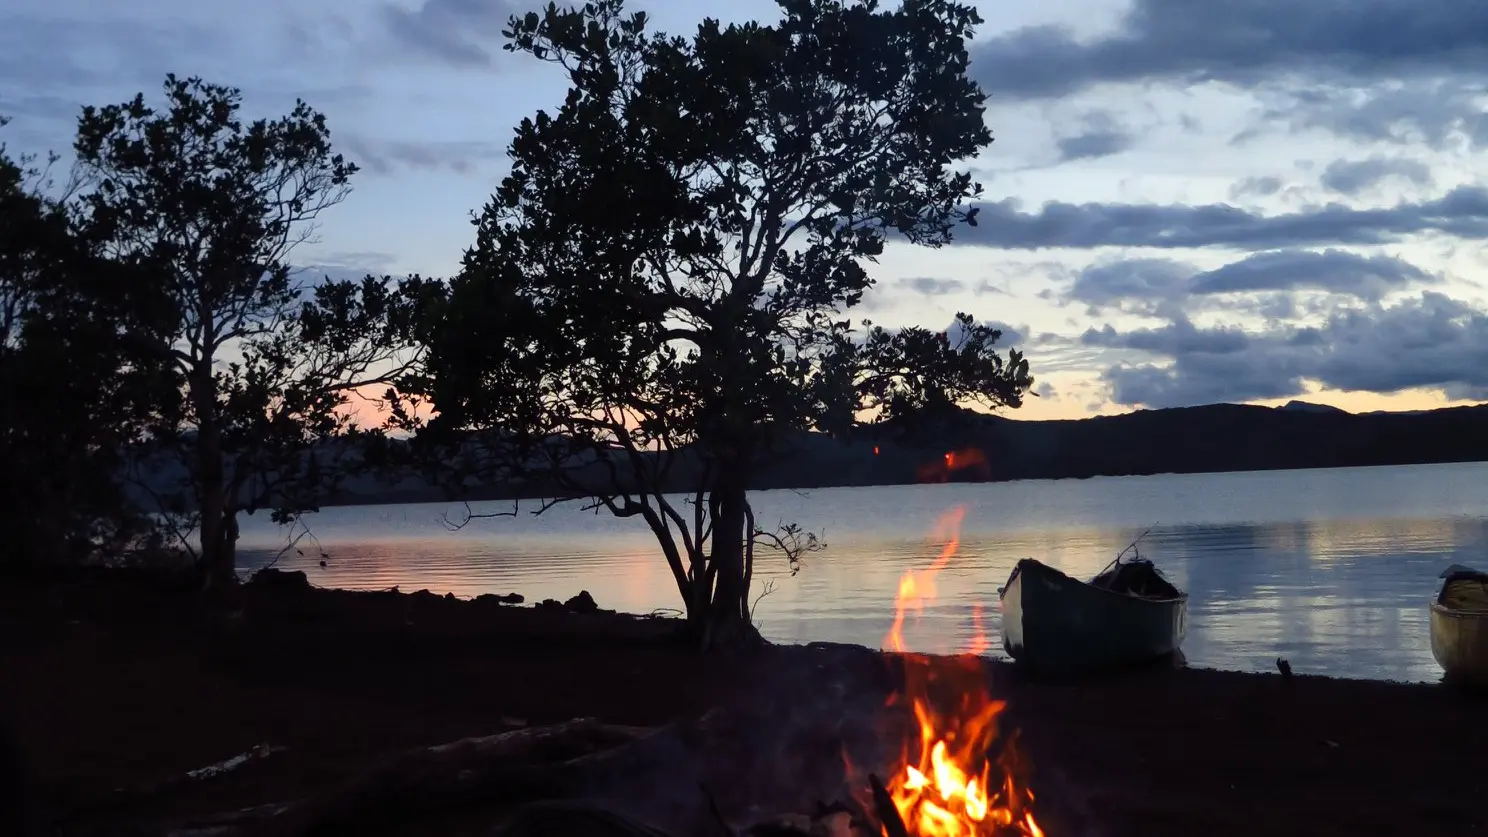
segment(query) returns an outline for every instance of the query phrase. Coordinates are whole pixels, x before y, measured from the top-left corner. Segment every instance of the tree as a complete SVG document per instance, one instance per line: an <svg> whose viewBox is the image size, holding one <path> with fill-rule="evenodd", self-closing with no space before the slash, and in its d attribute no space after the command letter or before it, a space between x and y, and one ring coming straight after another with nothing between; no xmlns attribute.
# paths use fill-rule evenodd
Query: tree
<svg viewBox="0 0 1488 837"><path fill-rule="evenodd" d="M148 324L128 321L130 308L109 264L67 215L66 194L50 195L49 165L40 168L34 158L11 159L0 145L0 390L8 396L0 401L0 463L8 488L0 502L0 527L8 533L10 561L53 562L83 558L102 549L118 548L149 532L148 522L126 498L119 483L119 451L138 435L156 369L131 336Z"/></svg>
<svg viewBox="0 0 1488 837"><path fill-rule="evenodd" d="M980 189L958 166L992 142L983 118L985 96L967 76L966 41L979 19L973 8L948 0L912 0L891 11L872 1L780 0L781 18L775 25L702 23L691 39L648 33L644 13L625 15L620 0L601 1L512 18L508 48L561 67L571 86L560 110L522 121L509 148L511 170L476 221L477 234L431 342L428 394L437 413L426 438L460 441L464 461L492 476L522 479L562 500L584 498L618 516L643 518L657 538L704 645L744 643L755 638L748 599L755 544L769 540L754 522L746 491L755 462L800 430L847 431L875 402L912 392L979 396L988 404L1016 406L1032 380L1016 351L1006 364L991 348L997 334L986 328L955 344L922 331L856 333L844 315L873 283L867 268L891 237L930 247L946 243ZM689 487L690 512L665 495L680 483Z"/></svg>
<svg viewBox="0 0 1488 837"><path fill-rule="evenodd" d="M120 105L83 109L74 150L91 191L81 197L81 217L109 257L125 271L129 282L148 288L164 313L157 348L173 362L181 385L158 409L147 455L134 456L135 467L175 460L187 492L162 490L159 477L141 476L139 485L155 493L160 510L188 522L177 534L189 550L188 528L199 532L199 561L212 583L234 579L237 515L271 505L280 518L314 507L320 492L345 471L322 460L323 440L357 428L347 408L348 398L395 378L409 358L400 353L422 281L415 276L396 284L388 277L308 284L300 280L289 259L296 246L311 239L320 213L344 200L357 167L333 151L325 118L302 101L280 119L242 122L240 90L169 75L164 84L166 108L157 112L140 96Z"/></svg>

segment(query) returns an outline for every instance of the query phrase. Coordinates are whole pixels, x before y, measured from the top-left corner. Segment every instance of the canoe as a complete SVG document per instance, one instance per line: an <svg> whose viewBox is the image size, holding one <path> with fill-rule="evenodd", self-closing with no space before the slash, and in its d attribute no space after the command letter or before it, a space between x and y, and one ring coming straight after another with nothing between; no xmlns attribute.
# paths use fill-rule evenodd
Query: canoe
<svg viewBox="0 0 1488 837"><path fill-rule="evenodd" d="M1053 673L1094 672L1153 660L1177 652L1188 632L1187 594L1174 587L1145 559L1118 561L1089 582L1080 581L1032 558L1019 561L1000 591L1004 647L1009 656L1030 668Z"/></svg>
<svg viewBox="0 0 1488 837"><path fill-rule="evenodd" d="M1480 687L1488 687L1488 574L1460 565L1453 565L1441 573L1442 587L1430 605L1429 629L1432 653L1449 680Z"/></svg>

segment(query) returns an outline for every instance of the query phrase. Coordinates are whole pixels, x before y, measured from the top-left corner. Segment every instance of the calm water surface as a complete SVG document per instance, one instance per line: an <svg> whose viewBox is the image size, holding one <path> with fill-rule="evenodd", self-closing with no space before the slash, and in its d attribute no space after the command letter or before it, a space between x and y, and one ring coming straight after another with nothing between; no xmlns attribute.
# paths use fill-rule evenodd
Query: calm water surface
<svg viewBox="0 0 1488 837"><path fill-rule="evenodd" d="M840 641L879 646L890 622L897 581L906 570L926 566L943 546L932 537L941 516L960 505L966 509L958 554L937 580L937 599L906 638L919 651L950 651L962 646L974 630L973 611L982 604L994 648L1001 648L995 592L1020 557L1033 556L1080 578L1095 574L1146 528L1140 551L1190 594L1191 631L1183 648L1190 664L1238 670L1274 670L1274 657L1287 656L1298 672L1409 680L1439 679L1429 648L1426 605L1441 569L1454 562L1488 564L1488 464L1109 478L1057 481L757 492L751 497L759 521L793 520L825 536L829 549L808 557L795 578L768 551L757 558L756 577L770 589L755 611L764 634L779 642ZM323 570L309 538L277 559L279 567L305 569L317 585L364 589L398 587L463 595L517 591L532 601L590 591L604 607L641 613L677 607L678 592L645 524L559 507L542 514L479 520L453 533L443 521L463 517L463 504L333 507L306 519L330 559ZM262 567L282 551L288 534L261 517L244 520L241 546L244 569ZM509 508L511 504L478 504L477 512Z"/></svg>

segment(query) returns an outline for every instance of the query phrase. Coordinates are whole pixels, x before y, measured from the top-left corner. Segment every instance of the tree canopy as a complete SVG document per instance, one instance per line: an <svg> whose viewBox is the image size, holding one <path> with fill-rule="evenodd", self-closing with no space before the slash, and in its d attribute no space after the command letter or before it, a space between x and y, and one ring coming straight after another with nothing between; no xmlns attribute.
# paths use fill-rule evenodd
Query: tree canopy
<svg viewBox="0 0 1488 837"><path fill-rule="evenodd" d="M751 638L749 590L756 543L799 547L793 527L773 537L755 525L746 492L754 463L801 430L847 433L854 425L938 403L973 400L1016 408L1031 382L1022 356L993 350L999 333L964 316L959 339L922 328L889 331L847 316L873 282L870 267L889 242L935 247L947 243L981 189L962 166L992 141L984 120L985 95L967 75L967 40L980 20L973 7L948 0L911 0L891 10L874 1L782 0L776 24L703 22L690 39L649 32L645 13L626 14L619 0L599 0L574 9L549 8L511 19L508 48L562 68L570 86L561 108L522 120L509 147L511 170L476 220L476 239L451 285L448 304L424 334L430 350L424 395L438 412L425 437L461 443L462 463L548 487L558 500L587 498L615 515L642 518L657 536L693 623L707 644ZM690 510L662 492L675 468L690 474Z"/></svg>
<svg viewBox="0 0 1488 837"><path fill-rule="evenodd" d="M296 270L290 258L297 246L312 239L319 214L343 201L357 166L333 151L325 118L301 101L284 117L247 122L240 118L241 91L191 78L166 77L163 109L156 110L141 95L121 104L82 110L74 149L87 191L78 198L78 222L113 266L153 309L153 331L137 332L169 366L177 384L166 394L158 394L145 453L135 456L132 465L173 468L182 490L158 496L155 510L183 522L175 534L181 546L192 548L190 531L198 533L200 562L213 580L232 580L238 513L271 506L282 515L315 508L321 492L343 472L318 459L314 444L354 428L345 407L352 392L385 384L416 358L407 339L423 279L310 280Z"/></svg>
<svg viewBox="0 0 1488 837"><path fill-rule="evenodd" d="M66 191L59 193L49 175L56 158L41 163L33 157L14 159L0 146L0 393L0 467L7 476L0 514L10 542L9 559L26 563L83 557L97 550L115 550L132 544L150 530L147 520L129 507L117 481L123 447L137 440L157 401L170 385L135 336L150 329L149 306L139 305L129 286L70 215Z"/></svg>

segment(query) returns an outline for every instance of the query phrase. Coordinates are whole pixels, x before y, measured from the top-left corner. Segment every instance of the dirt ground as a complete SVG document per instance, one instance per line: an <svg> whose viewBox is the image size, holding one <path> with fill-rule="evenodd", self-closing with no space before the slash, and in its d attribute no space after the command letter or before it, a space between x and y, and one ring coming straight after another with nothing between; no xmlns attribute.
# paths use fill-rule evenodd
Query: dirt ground
<svg viewBox="0 0 1488 837"><path fill-rule="evenodd" d="M0 580L0 720L17 740L40 833L131 833L126 826L314 795L354 775L382 753L580 716L648 727L698 715L739 695L743 681L801 664L809 649L777 648L748 659L702 656L676 640L674 624L602 613L583 614L416 594L245 589L237 618L208 617L195 594L151 579L85 574L62 580ZM1166 668L1077 683L1032 682L1007 666L991 665L994 692L1009 701L1039 787L1057 787L1061 805L1080 809L1105 837L1185 835L1404 835L1488 833L1488 772L1480 764L1488 746L1487 701L1444 687ZM131 802L119 802L115 789L141 787L241 753L262 742L286 749L230 774ZM389 827L388 834L477 834L485 830L477 812L417 826Z"/></svg>

